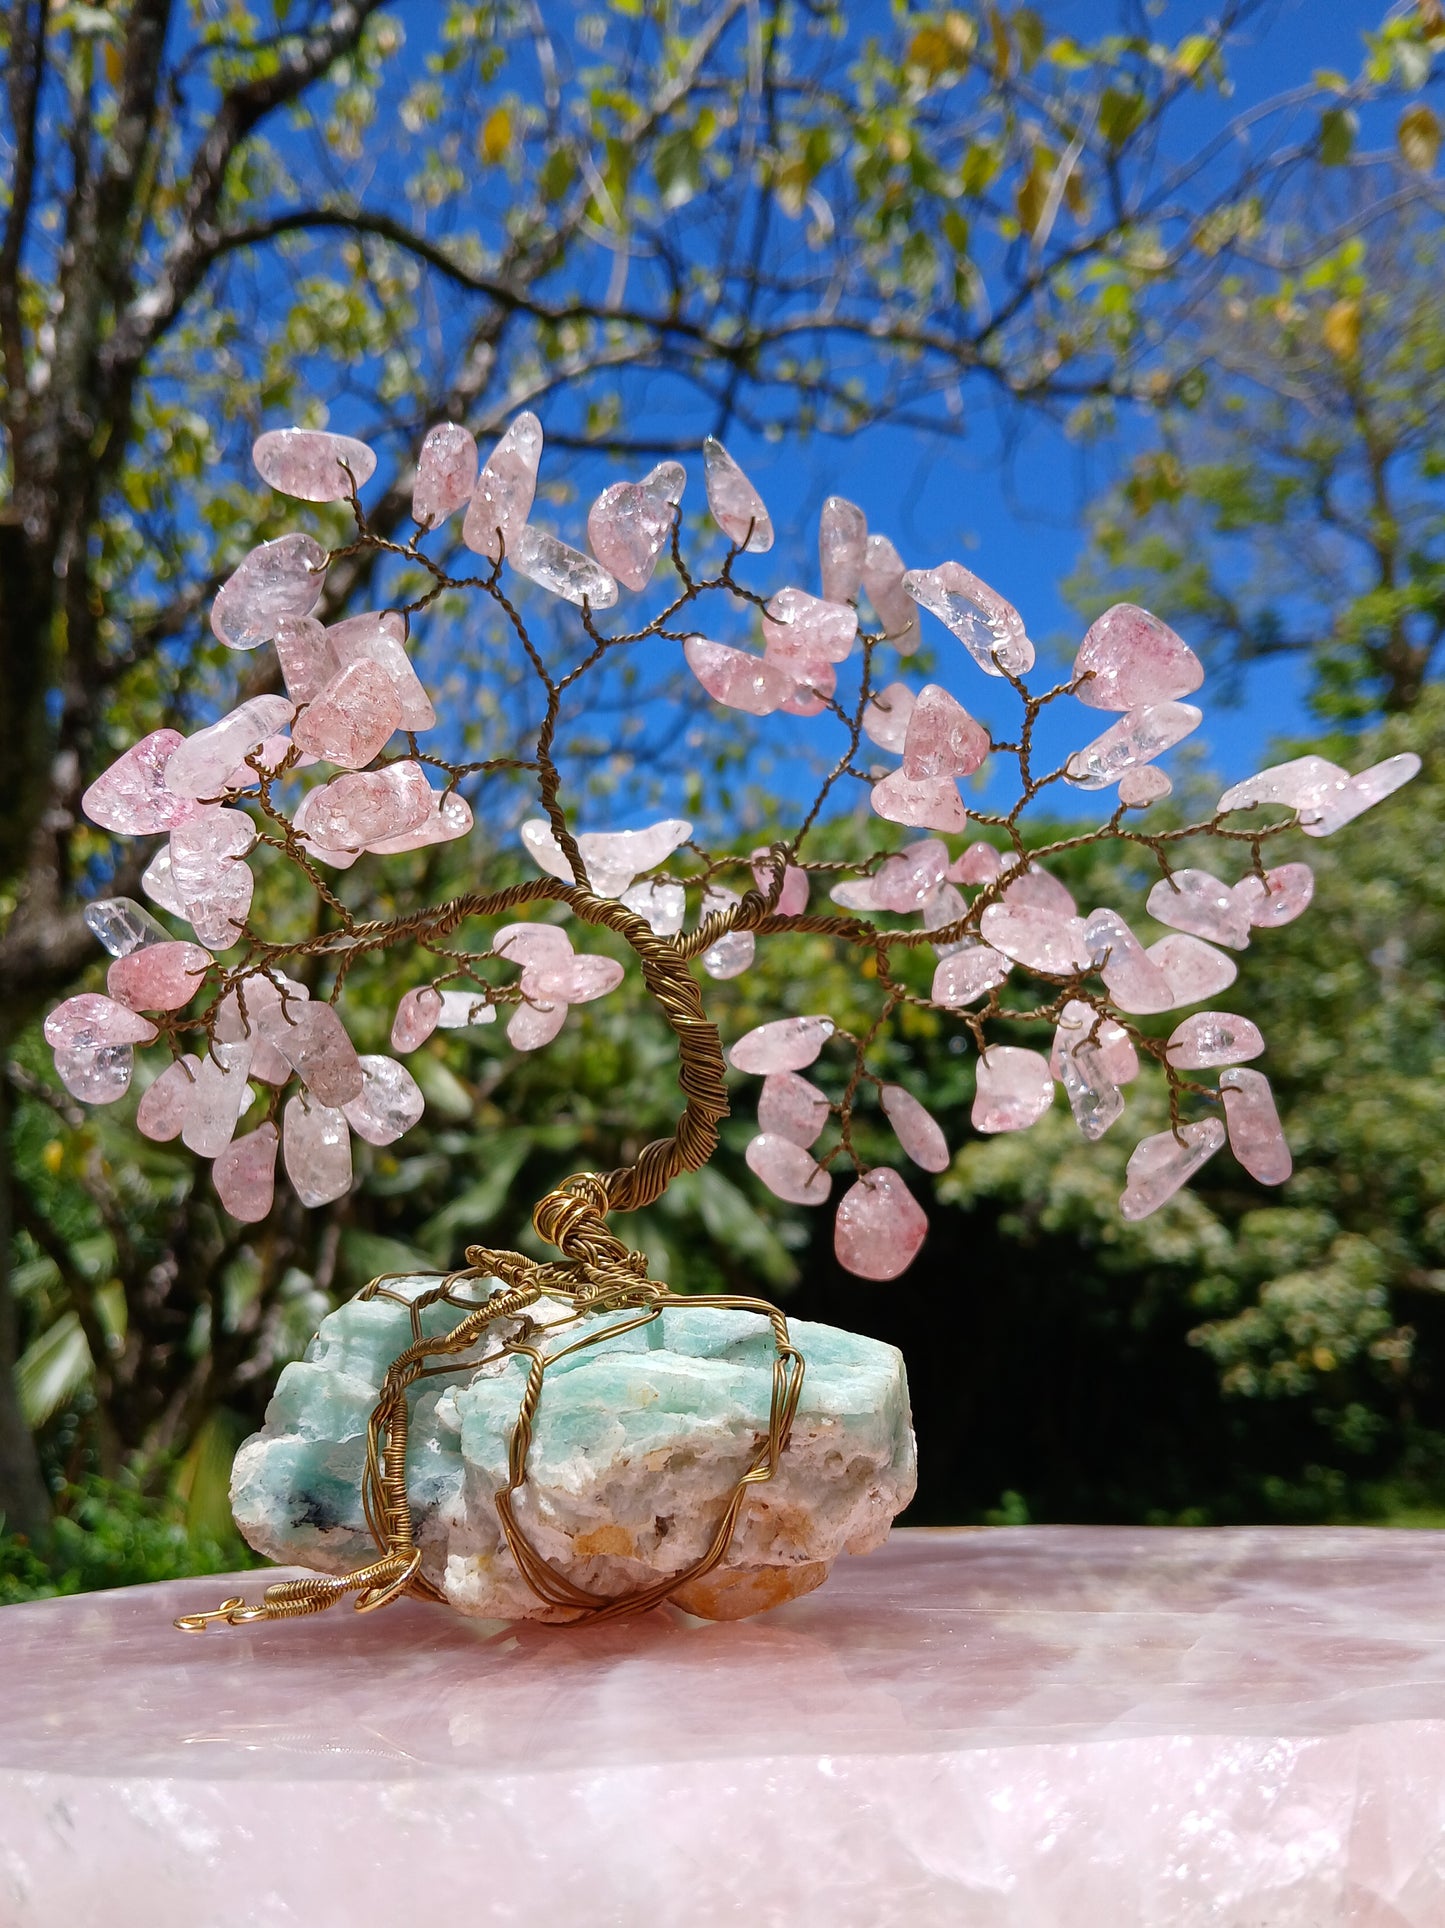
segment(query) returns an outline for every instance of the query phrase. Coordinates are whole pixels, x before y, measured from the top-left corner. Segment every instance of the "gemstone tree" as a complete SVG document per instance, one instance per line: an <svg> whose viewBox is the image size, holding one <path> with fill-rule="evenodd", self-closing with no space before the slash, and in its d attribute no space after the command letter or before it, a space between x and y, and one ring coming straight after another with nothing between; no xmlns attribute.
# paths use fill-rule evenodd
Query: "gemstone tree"
<svg viewBox="0 0 1445 1928"><path fill-rule="evenodd" d="M1248 1018L1208 1006L1236 977L1231 953L1306 910L1313 886L1306 863L1268 863L1285 835L1328 836L1415 774L1408 755L1357 773L1308 755L1234 785L1200 821L1150 824L1144 815L1171 787L1157 760L1198 726L1202 665L1184 640L1146 611L1118 604L1092 625L1064 682L1031 689L1035 650L1018 609L955 560L912 570L855 506L832 497L821 512L819 590L763 579L775 529L760 493L720 443L702 451L706 504L727 552L708 573L682 552L683 464L608 486L583 520L591 555L532 523L544 431L524 413L483 460L464 426L433 427L417 459L410 542L372 530L360 497L376 458L355 439L297 428L261 436L255 463L274 488L305 503L348 501L356 525L345 552L393 558L423 586L405 606L322 623L332 553L303 528L247 554L214 599L212 630L233 651L272 649L287 694L254 695L189 736L159 728L126 751L85 793L90 820L123 838L159 838L143 886L169 924L125 898L99 900L86 917L112 959L107 990L68 998L46 1020L60 1078L86 1104L122 1098L142 1047L170 1054L140 1098L138 1128L209 1158L222 1206L242 1222L271 1213L280 1168L305 1206L326 1205L352 1184L351 1137L390 1145L422 1117L423 1097L402 1059L441 1030L503 1022L513 1051L545 1049L577 1006L616 992L627 967L584 944L592 928L619 938L681 1055L685 1105L676 1130L619 1171L572 1180L537 1209L562 1264L485 1251L411 1317L414 1341L381 1383L365 1480L367 1519L383 1556L351 1581L363 1604L439 1587L422 1572L405 1493L406 1389L437 1353L476 1367L479 1343L522 1352L540 1298L651 1319L667 1297L604 1221L644 1205L712 1154L727 1103L723 1043L730 997L703 989L747 974L761 942L824 937L865 965L870 1022L851 1031L821 1011L786 1013L731 1040L731 1068L762 1081L749 1168L777 1196L814 1209L835 1202L835 1249L843 1266L873 1281L897 1277L925 1244L927 1220L900 1170L863 1162L851 1126L860 1106L874 1107L914 1166L943 1170L951 1148L917 1093L883 1075L882 1047L905 1006L932 1008L978 1056L972 1125L984 1134L1030 1129L1063 1093L1086 1140L1126 1127L1125 1089L1146 1065L1167 1091L1170 1125L1134 1146L1120 1209L1130 1219L1155 1211L1225 1144L1260 1183L1283 1182L1291 1160L1259 1058L1265 1041ZM798 828L760 849L702 848L686 820L584 828L569 797L567 732L586 713L590 677L640 649L668 651L704 702L820 734L826 773ZM542 721L535 739L483 764L460 761L408 654L413 628L444 594L487 599L534 683ZM378 921L349 908L344 874L355 864L469 836L479 796L522 773L540 809L520 826L532 881L473 890ZM1077 905L1049 860L1088 843L1133 846L1158 873L1143 908L1169 934L1142 938L1117 906ZM749 1302L771 1325L778 1354L767 1450L739 1476L730 1518L787 1447L802 1367L780 1316ZM304 937L265 929L253 913L254 865L291 864L328 910ZM511 1515L516 1479L495 1498L515 1567L552 1611L612 1609L536 1555ZM388 1056L359 1053L348 1026L349 994L385 958L402 979ZM846 862L828 853L829 826L861 788L883 829L874 852ZM551 598L576 631L568 668L525 625L516 576ZM1055 839L1029 840L1028 806L1105 794L1102 811ZM1039 768L1039 717L1074 702L1081 741L1056 769ZM959 782L1006 765L1018 773L1013 806L969 812ZM1001 739L967 707L1006 685L1019 722ZM906 673L925 637L940 651L942 682ZM604 612L652 587L653 612L613 621ZM458 1279L489 1281L490 1298L452 1297ZM1219 874L1192 861L1206 839L1217 846ZM1040 1050L1013 1041L1024 1023L1043 1030ZM469 549L481 563L462 577L446 565Z"/></svg>

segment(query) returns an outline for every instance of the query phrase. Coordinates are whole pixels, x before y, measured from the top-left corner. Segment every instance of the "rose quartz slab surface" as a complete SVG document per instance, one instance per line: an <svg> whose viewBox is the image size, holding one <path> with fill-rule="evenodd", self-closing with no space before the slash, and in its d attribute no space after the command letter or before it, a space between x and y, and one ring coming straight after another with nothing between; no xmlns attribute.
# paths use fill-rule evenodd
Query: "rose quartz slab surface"
<svg viewBox="0 0 1445 1928"><path fill-rule="evenodd" d="M1445 1541L1433 1533L1369 1529L898 1531L879 1553L841 1562L824 1589L753 1621L707 1625L666 1608L640 1621L576 1630L470 1622L420 1603L184 1637L170 1617L258 1588L269 1575L198 1580L12 1607L0 1614L0 1919L7 1928L323 1928L346 1921L881 1928L1436 1928L1445 1918Z"/></svg>

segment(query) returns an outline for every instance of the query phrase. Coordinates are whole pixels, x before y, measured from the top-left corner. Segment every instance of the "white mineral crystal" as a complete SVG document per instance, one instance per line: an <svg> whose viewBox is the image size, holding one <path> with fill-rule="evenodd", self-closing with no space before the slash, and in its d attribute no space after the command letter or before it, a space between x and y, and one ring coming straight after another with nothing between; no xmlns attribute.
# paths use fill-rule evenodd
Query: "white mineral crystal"
<svg viewBox="0 0 1445 1928"><path fill-rule="evenodd" d="M562 1358L547 1372L516 1515L532 1545L573 1583L611 1597L681 1572L705 1554L736 1482L767 1432L775 1350L769 1322L759 1313L675 1303L655 1322ZM823 1325L794 1320L789 1329L807 1365L791 1439L774 1480L751 1487L722 1567L686 1588L680 1603L710 1618L740 1617L814 1589L840 1552L865 1553L879 1545L915 1488L915 1455L903 1358L892 1346ZM360 1502L367 1424L388 1364L412 1341L408 1304L381 1297L351 1301L326 1318L303 1360L285 1367L261 1432L247 1441L236 1458L231 1495L237 1522L251 1545L272 1559L341 1574L375 1556ZM503 1539L494 1497L507 1478L507 1450L529 1362L495 1354L491 1359L455 1375L421 1380L412 1397L408 1484L423 1570L453 1607L467 1614L510 1619L569 1619L542 1603L521 1578ZM557 1352L588 1330L627 1323L622 1314L602 1313L544 1337ZM460 1315L440 1304L420 1314L426 1334L449 1331ZM388 1290L409 1301L437 1283L435 1278L388 1281ZM539 1316L556 1321L562 1308L545 1302Z"/></svg>

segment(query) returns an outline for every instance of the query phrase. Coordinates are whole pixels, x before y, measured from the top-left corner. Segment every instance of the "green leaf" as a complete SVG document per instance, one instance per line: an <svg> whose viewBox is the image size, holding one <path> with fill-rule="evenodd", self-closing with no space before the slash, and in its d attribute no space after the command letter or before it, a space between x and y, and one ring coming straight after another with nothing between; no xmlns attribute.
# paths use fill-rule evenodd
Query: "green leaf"
<svg viewBox="0 0 1445 1928"><path fill-rule="evenodd" d="M1419 173L1431 173L1435 167L1441 144L1442 132L1440 121L1430 107L1421 102L1409 107L1401 114L1397 129L1397 140L1402 157L1408 166Z"/></svg>
<svg viewBox="0 0 1445 1928"><path fill-rule="evenodd" d="M1133 91L1110 87L1105 90L1100 102L1098 121L1099 129L1111 146L1117 149L1122 147L1142 122L1147 111L1147 103L1143 95Z"/></svg>
<svg viewBox="0 0 1445 1928"><path fill-rule="evenodd" d="M1352 108L1328 108L1321 114L1318 151L1321 162L1328 166L1342 165L1348 161L1353 150L1358 127L1358 116Z"/></svg>
<svg viewBox="0 0 1445 1928"><path fill-rule="evenodd" d="M16 1364L16 1380L23 1414L29 1427L39 1428L80 1391L91 1375L93 1361L76 1312L67 1311L37 1337Z"/></svg>

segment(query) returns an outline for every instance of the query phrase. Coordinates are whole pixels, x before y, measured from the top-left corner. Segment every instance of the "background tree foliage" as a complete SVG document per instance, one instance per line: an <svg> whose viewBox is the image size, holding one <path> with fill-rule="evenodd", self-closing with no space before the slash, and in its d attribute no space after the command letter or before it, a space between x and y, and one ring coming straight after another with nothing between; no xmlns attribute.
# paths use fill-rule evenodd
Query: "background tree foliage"
<svg viewBox="0 0 1445 1928"><path fill-rule="evenodd" d="M331 1298L388 1264L449 1261L472 1234L515 1235L538 1188L579 1162L616 1161L665 1121L672 1079L647 1028L595 1011L543 1064L440 1043L422 1056L429 1126L417 1152L374 1155L350 1200L241 1233L178 1155L136 1139L122 1114L75 1115L36 1041L36 1014L98 968L78 907L100 887L133 893L148 851L118 850L79 819L79 793L127 740L163 722L190 728L258 685L205 627L214 587L282 513L246 461L252 435L279 422L331 420L382 450L381 529L406 516L409 449L442 416L486 434L533 405L585 491L601 460L695 447L706 431L851 433L882 417L957 434L970 388L1098 434L1132 418L1156 438L1100 521L1104 565L1151 578L1153 603L1239 650L1307 643L1339 715L1358 722L1382 703L1433 729L1423 692L1435 642L1431 469L1434 60L1445 26L1434 2L1394 10L1360 71L1249 109L1249 141L1227 119L1230 47L1260 9L1242 0L1165 45L1131 4L1087 44L1027 6L852 11L826 4L391 5L372 0L135 0L106 7L11 0L0 19L5 75L0 262L0 703L8 805L0 821L0 1141L0 1516L39 1542L55 1485L76 1493L93 1474L184 1494L208 1523L231 1445ZM1360 1091L1403 1131L1391 1090L1433 1030L1380 1028L1284 1208L1205 1196L1146 1237L1101 1217L1107 1158L1089 1176L1060 1133L965 1151L940 1187L941 1228L917 1289L965 1304L947 1270L976 1241L1007 1254L980 1338L978 1385L1026 1384L1032 1351L1006 1309L1035 1290L1033 1332L1064 1254L1100 1260L1080 1303L1169 1340L1145 1347L1160 1411L1188 1373L1199 1430L1156 1495L1122 1451L1110 1477L1064 1478L1047 1393L979 1458L978 1422L920 1400L937 1514L974 1514L1006 1486L1055 1511L1259 1503L1267 1469L1208 1485L1216 1360L1229 1393L1313 1400L1330 1451L1383 1467L1416 1421L1429 1348L1396 1322L1393 1292L1427 1298L1438 1263L1428 1201L1383 1230L1375 1132L1349 1124ZM802 1222L741 1174L742 1122L715 1167L676 1187L634 1232L676 1284L751 1280L863 1325ZM495 746L526 721L480 636L445 637L459 731ZM1359 1010L1308 991L1313 946L1254 991L1287 999L1274 1033L1333 1067ZM738 775L740 754L695 731L636 764ZM380 599L386 586L342 565L329 578L327 619ZM772 1009L833 968L820 953L744 994ZM1282 579L1265 543L1299 563L1302 533L1353 562ZM574 754L596 788L618 780L603 717ZM1385 512L1366 504L1382 436L1401 476ZM1229 540L1241 529L1264 597L1239 589ZM945 1103L968 1104L967 1065L933 1065ZM1393 845L1358 873L1366 897L1396 872ZM408 886L405 865L371 884L380 909ZM1114 1367L1102 1347L1092 1398L1107 1408ZM456 851L431 855L433 894Z"/></svg>

